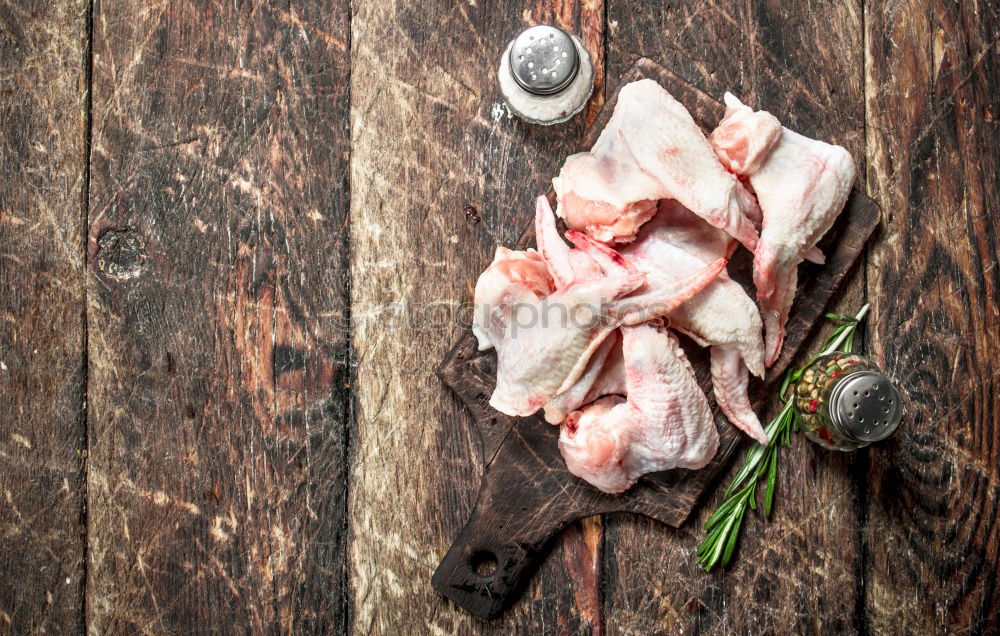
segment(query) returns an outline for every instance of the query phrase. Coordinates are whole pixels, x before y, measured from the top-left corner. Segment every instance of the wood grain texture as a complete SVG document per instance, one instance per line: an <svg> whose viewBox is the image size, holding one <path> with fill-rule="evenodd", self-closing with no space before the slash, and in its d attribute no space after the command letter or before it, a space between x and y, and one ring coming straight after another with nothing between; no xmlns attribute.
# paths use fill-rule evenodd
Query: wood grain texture
<svg viewBox="0 0 1000 636"><path fill-rule="evenodd" d="M1000 7L994 2L934 2L866 3L866 102L868 118L869 186L888 212L883 241L872 251L869 290L874 306L871 334L872 348L909 396L905 423L893 443L873 449L870 456L865 568L866 614L874 631L892 631L904 623L915 633L994 633L999 630L1000 512L1000 362L1000 278L997 270L1000 224L1000 161L998 117Z"/></svg>
<svg viewBox="0 0 1000 636"><path fill-rule="evenodd" d="M83 491L85 362L83 205L86 177L87 49L88 2L82 0L57 3L43 1L0 2L0 633L77 632L83 628L82 598L84 569Z"/></svg>
<svg viewBox="0 0 1000 636"><path fill-rule="evenodd" d="M545 191L562 158L576 146L585 117L557 127L531 127L510 116L496 89L495 66L509 39L544 16L533 2L420 3L365 0L355 3L352 24L352 203L351 208L353 345L358 359L356 436L352 441L349 515L351 536L350 567L353 626L358 633L467 632L481 626L473 617L450 604L429 586L432 572L469 515L485 462L466 412L433 373L452 341L458 325L468 321L475 275L484 268L497 244L512 245L531 214L534 195ZM562 539L518 609L487 629L501 633L539 631L598 632L597 543L579 531ZM560 20L574 29L604 17L598 4L565 2L556 9Z"/></svg>
<svg viewBox="0 0 1000 636"><path fill-rule="evenodd" d="M347 297L348 9L347 2L245 3L100 1L94 5L93 138L89 240L90 406L88 627L93 633L188 632L209 628L263 633L336 631L345 628L344 514L346 486Z"/></svg>
<svg viewBox="0 0 1000 636"><path fill-rule="evenodd" d="M837 632L854 629L858 598L859 539L857 528L860 507L850 457L828 453L797 437L791 449L782 453L775 512L766 523L755 515L748 520L733 568L707 575L694 566L694 550L705 534L700 527L722 499L717 492L680 531L621 515L606 520L606 619L609 633L702 632L710 633ZM862 35L860 2L803 6L776 2L720 2L641 3L629 1L609 2L608 73L616 77L639 55L648 55L684 79L693 88L717 99L728 89L755 107L773 111L789 128L846 146L860 165L864 162L864 134ZM834 304L843 311L855 311L861 303L860 294L849 287ZM815 349L821 334L816 334L803 350ZM863 273L859 267L854 274L859 285Z"/></svg>
<svg viewBox="0 0 1000 636"><path fill-rule="evenodd" d="M998 631L998 300L1000 58L997 2L921 0L801 4L726 0L542 0L222 2L110 0L0 0L0 633L260 632L484 633L990 633ZM601 81L612 87L641 55L668 66L694 94L717 98L727 89L780 115L791 127L845 144L865 168L858 179L886 214L876 245L835 307L851 312L867 297L874 305L864 342L910 394L909 412L895 440L848 457L833 456L799 439L784 453L773 520L750 519L736 563L725 573L705 575L691 566L706 512L679 529L617 513L568 526L519 604L493 623L473 619L431 590L430 575L471 512L486 461L464 409L432 372L470 312L461 306L496 244L511 245L531 216L533 201L601 108ZM596 60L598 89L584 115L556 129L527 126L507 114L495 89L494 68L504 46L520 27L552 21L580 34Z"/></svg>

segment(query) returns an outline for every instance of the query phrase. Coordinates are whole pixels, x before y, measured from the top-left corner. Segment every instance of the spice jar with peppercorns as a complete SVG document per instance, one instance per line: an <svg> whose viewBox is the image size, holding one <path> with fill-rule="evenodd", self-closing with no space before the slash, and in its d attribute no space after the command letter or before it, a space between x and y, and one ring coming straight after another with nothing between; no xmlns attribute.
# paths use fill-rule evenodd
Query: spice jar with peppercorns
<svg viewBox="0 0 1000 636"><path fill-rule="evenodd" d="M899 392L873 361L858 354L835 352L817 358L803 372L793 391L794 406L803 431L810 440L828 449L845 451L857 449L886 438L894 432L900 421L903 410L902 398Z"/></svg>

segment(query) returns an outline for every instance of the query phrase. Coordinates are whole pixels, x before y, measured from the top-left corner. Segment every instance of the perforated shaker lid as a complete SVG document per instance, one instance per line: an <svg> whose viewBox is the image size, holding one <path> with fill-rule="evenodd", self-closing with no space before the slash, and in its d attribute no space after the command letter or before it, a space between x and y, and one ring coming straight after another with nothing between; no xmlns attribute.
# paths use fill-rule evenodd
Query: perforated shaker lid
<svg viewBox="0 0 1000 636"><path fill-rule="evenodd" d="M835 428L846 437L865 443L875 442L889 437L899 425L903 410L902 397L896 388L884 374L873 371L858 371L848 375L835 387L830 399L830 415Z"/></svg>
<svg viewBox="0 0 1000 636"><path fill-rule="evenodd" d="M560 92L568 86L576 76L579 69L579 58L576 47L570 35L557 27L546 25L539 25L527 29L515 38L510 48L509 57L511 72L517 84L530 93L537 95L549 95Z"/></svg>

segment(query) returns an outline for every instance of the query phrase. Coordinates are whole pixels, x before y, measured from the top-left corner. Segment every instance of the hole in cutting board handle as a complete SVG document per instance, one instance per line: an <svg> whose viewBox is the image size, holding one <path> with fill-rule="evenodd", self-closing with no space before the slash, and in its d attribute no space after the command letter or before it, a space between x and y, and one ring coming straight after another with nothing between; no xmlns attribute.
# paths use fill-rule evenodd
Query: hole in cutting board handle
<svg viewBox="0 0 1000 636"><path fill-rule="evenodd" d="M442 594L475 615L483 618L490 619L500 614L510 603L518 597L540 561L542 551L530 541L523 541L518 537L504 539L495 535L494 531L507 525L496 521L495 516L486 522L477 516L471 520L447 553L432 578L433 585Z"/></svg>
<svg viewBox="0 0 1000 636"><path fill-rule="evenodd" d="M470 564L474 572L481 578L487 578L492 577L496 572L498 567L497 556L488 550L478 550L470 558Z"/></svg>

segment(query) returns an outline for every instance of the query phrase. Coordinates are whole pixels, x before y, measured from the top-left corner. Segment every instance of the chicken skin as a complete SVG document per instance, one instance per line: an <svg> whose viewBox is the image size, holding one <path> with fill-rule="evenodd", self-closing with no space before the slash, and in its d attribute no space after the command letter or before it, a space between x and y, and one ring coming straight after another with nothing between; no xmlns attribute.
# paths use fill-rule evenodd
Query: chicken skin
<svg viewBox="0 0 1000 636"><path fill-rule="evenodd" d="M685 333L702 346L710 346L713 389L717 403L730 422L761 443L766 443L767 437L750 404L747 393L750 372L762 377L764 370L764 354L761 319L756 306L740 285L731 280L723 269L717 278L687 302L664 314L671 326ZM637 241L622 248L621 254L647 276L647 287L662 278L684 276L728 257L736 247L736 241L723 232L707 224L676 201L664 200L659 203L657 215L641 229ZM558 287L575 278L586 277L597 265L585 263L582 257L588 258L578 250L570 249L560 238L547 200L540 198L536 210L536 238L539 250L549 266ZM545 417L551 423L559 423L569 412L602 396L621 392L610 369L605 369L608 353L601 352L592 358L586 371L575 385L545 406Z"/></svg>
<svg viewBox="0 0 1000 636"><path fill-rule="evenodd" d="M710 347L713 390L717 403L730 422L761 443L767 443L767 437L750 404L747 393L750 372L761 377L765 371L761 320L757 307L741 286L723 270L718 277L690 300L667 314L670 326L688 335L700 345ZM676 275L729 256L736 247L736 241L720 230L712 227L674 200L660 201L658 214L641 231L638 240L622 249L622 254L642 272L654 268L667 268ZM685 255L683 259L677 258L678 253Z"/></svg>
<svg viewBox="0 0 1000 636"><path fill-rule="evenodd" d="M566 417L561 426L559 446L570 472L605 492L618 493L628 489L644 474L678 467L696 469L708 464L718 448L719 439L706 398L699 388L690 364L674 336L666 328L644 325L621 327L627 398L616 396L605 397Z"/></svg>
<svg viewBox="0 0 1000 636"><path fill-rule="evenodd" d="M802 136L782 126L774 116L764 111L755 112L731 94L725 93L726 114L710 138L720 162L733 173L749 180L757 196L763 216L760 240L754 252L754 281L765 327L766 362L769 367L778 359L784 339L785 327L796 289L798 264L804 259L817 260L823 257L815 248L817 242L828 231L843 208L855 179L855 164L846 149Z"/></svg>
<svg viewBox="0 0 1000 636"><path fill-rule="evenodd" d="M611 395L622 395L626 393L624 365L620 330L616 330L605 341L589 362L586 370L576 383L566 391L554 397L544 407L544 417L550 424L560 424L568 414L603 397Z"/></svg>
<svg viewBox="0 0 1000 636"><path fill-rule="evenodd" d="M646 284L646 276L626 262L619 253L584 235L571 232L580 250L600 266L601 276L571 283L542 297L550 277L540 278L535 268L537 252L498 252L497 258L477 282L476 334L482 334L498 353L497 384L489 404L503 413L518 416L531 415L554 397L570 389L584 373L592 356L611 333L622 324L637 324L649 319L652 308L673 308L688 300L718 275L719 266L707 267L668 286L661 285L623 301Z"/></svg>
<svg viewBox="0 0 1000 636"><path fill-rule="evenodd" d="M532 249L521 251L498 246L492 263L480 276L477 282L474 299L475 311L472 330L477 339L479 351L483 351L493 347L496 342L502 339L510 312L518 303L544 299L556 289L545 261L539 253Z"/></svg>
<svg viewBox="0 0 1000 636"><path fill-rule="evenodd" d="M653 80L645 79L627 85L620 90L613 116L590 151L570 156L553 182L558 200L557 211L570 227L605 242L629 242L634 240L640 227L654 215L659 199L675 199L713 226L722 229L752 250L759 236L753 222L759 220L760 212L753 197L735 177L721 166L705 136L686 109Z"/></svg>
<svg viewBox="0 0 1000 636"><path fill-rule="evenodd" d="M621 254L646 275L647 285L626 299L640 305L650 296L661 294L660 290L676 288L681 280L709 268L723 276L726 254L730 249L731 239L723 232L716 230L682 208L681 210L698 225L692 224L686 216L681 218L687 226L704 227L709 231L689 232L680 238L687 240L705 239L715 244L698 247L660 240L657 233L642 229L643 239L625 248ZM568 413L602 396L624 392L624 378L619 351L610 347L598 350L589 362L588 367L574 385L551 400L545 407L546 420L554 424L560 423ZM539 196L536 207L536 239L539 251L545 259L558 289L572 282L590 279L601 268L590 256L596 252L569 248L559 236L551 210L546 199ZM733 420L747 427L746 421L756 422L751 410L738 408L741 403L738 392L738 382L729 381L718 385L734 388L736 396L726 400L727 407L732 404ZM690 301L672 308L648 303L646 313L648 319L657 319L682 310ZM736 285L755 317L756 309L740 287ZM709 282L705 289L719 284L717 277ZM714 293L711 298L726 297L727 293ZM736 350L737 373L742 365ZM661 227L664 223L653 220L652 227ZM742 402L745 402L745 370ZM760 341L759 317L756 340ZM597 251L598 258L605 258L603 251ZM570 236L579 241L579 235L571 232ZM704 295L704 289L691 299ZM720 344L727 344L728 340L720 339ZM721 394L728 399L731 392ZM712 321L702 320L710 326Z"/></svg>

